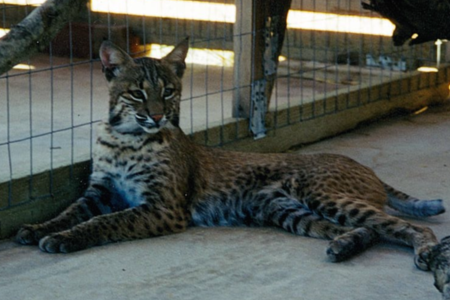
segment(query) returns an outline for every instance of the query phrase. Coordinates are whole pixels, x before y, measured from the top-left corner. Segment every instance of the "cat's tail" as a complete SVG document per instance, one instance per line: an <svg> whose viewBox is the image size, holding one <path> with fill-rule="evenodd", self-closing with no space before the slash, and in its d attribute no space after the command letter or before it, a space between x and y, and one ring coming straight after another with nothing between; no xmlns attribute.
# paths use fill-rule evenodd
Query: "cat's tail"
<svg viewBox="0 0 450 300"><path fill-rule="evenodd" d="M397 190L387 184L383 183L384 188L387 193L388 197L387 205L392 208L396 210L411 216L418 217L427 217L441 214L445 212L445 209L442 203L442 199L428 200L420 200Z"/></svg>

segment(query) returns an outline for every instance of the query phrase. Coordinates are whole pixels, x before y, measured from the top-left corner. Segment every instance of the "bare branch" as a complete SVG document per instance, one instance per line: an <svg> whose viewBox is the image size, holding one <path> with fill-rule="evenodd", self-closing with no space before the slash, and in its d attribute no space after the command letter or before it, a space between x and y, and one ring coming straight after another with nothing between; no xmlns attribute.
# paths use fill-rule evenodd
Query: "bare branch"
<svg viewBox="0 0 450 300"><path fill-rule="evenodd" d="M48 0L37 8L21 22L12 28L4 37L0 39L0 75L11 69L12 67L33 54L46 47L49 43L64 26L86 8L88 0Z"/></svg>

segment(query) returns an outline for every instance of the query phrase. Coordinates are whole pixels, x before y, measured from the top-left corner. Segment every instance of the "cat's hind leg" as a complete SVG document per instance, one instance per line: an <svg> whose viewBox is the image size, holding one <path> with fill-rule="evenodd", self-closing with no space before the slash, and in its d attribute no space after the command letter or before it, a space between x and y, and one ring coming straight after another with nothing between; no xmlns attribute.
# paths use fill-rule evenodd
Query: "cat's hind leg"
<svg viewBox="0 0 450 300"><path fill-rule="evenodd" d="M336 262L345 260L365 250L379 241L379 236L374 230L367 228L353 228L333 223L303 206L297 199L293 198L282 189L278 189L272 190L268 189L262 191L257 195L255 208L254 212L257 219L263 219L265 223L282 228L289 232L300 235L331 240L326 251L328 257L331 261Z"/></svg>
<svg viewBox="0 0 450 300"><path fill-rule="evenodd" d="M329 259L333 262L340 262L348 259L364 251L373 245L379 242L380 238L379 234L370 228L360 227L351 230L341 235L336 237L330 242L326 252Z"/></svg>
<svg viewBox="0 0 450 300"><path fill-rule="evenodd" d="M429 262L427 258L431 250L438 242L436 237L430 228L423 226L415 225L399 218L389 215L380 209L365 201L344 195L337 195L332 198L328 198L312 197L303 201L307 207L330 221L351 227L363 227L372 229L379 234L381 238L384 238L402 243L414 248L415 256L415 263L418 268L424 270L429 270ZM328 207L334 207L337 209L331 209Z"/></svg>

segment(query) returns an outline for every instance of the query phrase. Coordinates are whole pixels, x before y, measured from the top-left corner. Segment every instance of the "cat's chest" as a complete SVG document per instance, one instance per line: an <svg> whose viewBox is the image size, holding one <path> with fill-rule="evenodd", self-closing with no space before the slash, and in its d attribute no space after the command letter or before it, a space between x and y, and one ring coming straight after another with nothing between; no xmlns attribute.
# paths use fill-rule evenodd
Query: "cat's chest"
<svg viewBox="0 0 450 300"><path fill-rule="evenodd" d="M134 207L144 203L145 201L145 194L149 191L158 169L157 164L150 162L143 162L143 159L139 160L128 158L123 159L118 159L109 163L100 163L101 167L97 166L97 172L93 172L93 176L101 176L108 185L112 193L115 197L115 201L123 201L129 207Z"/></svg>
<svg viewBox="0 0 450 300"><path fill-rule="evenodd" d="M91 180L98 180L105 183L114 196L114 200L119 206L128 207L134 207L146 202L146 194L150 191L152 184L161 172L161 158L152 151L145 148L137 150L108 147L103 146L95 152L94 159L93 172L91 176Z"/></svg>

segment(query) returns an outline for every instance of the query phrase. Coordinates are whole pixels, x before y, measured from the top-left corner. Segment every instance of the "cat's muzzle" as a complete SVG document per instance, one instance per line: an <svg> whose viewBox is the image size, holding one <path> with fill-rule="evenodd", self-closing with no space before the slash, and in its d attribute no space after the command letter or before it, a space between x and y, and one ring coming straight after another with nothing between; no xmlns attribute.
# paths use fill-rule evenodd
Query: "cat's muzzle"
<svg viewBox="0 0 450 300"><path fill-rule="evenodd" d="M135 116L136 121L139 125L145 129L150 129L159 128L163 126L166 122L166 120L162 114L149 115L145 115L137 114Z"/></svg>

